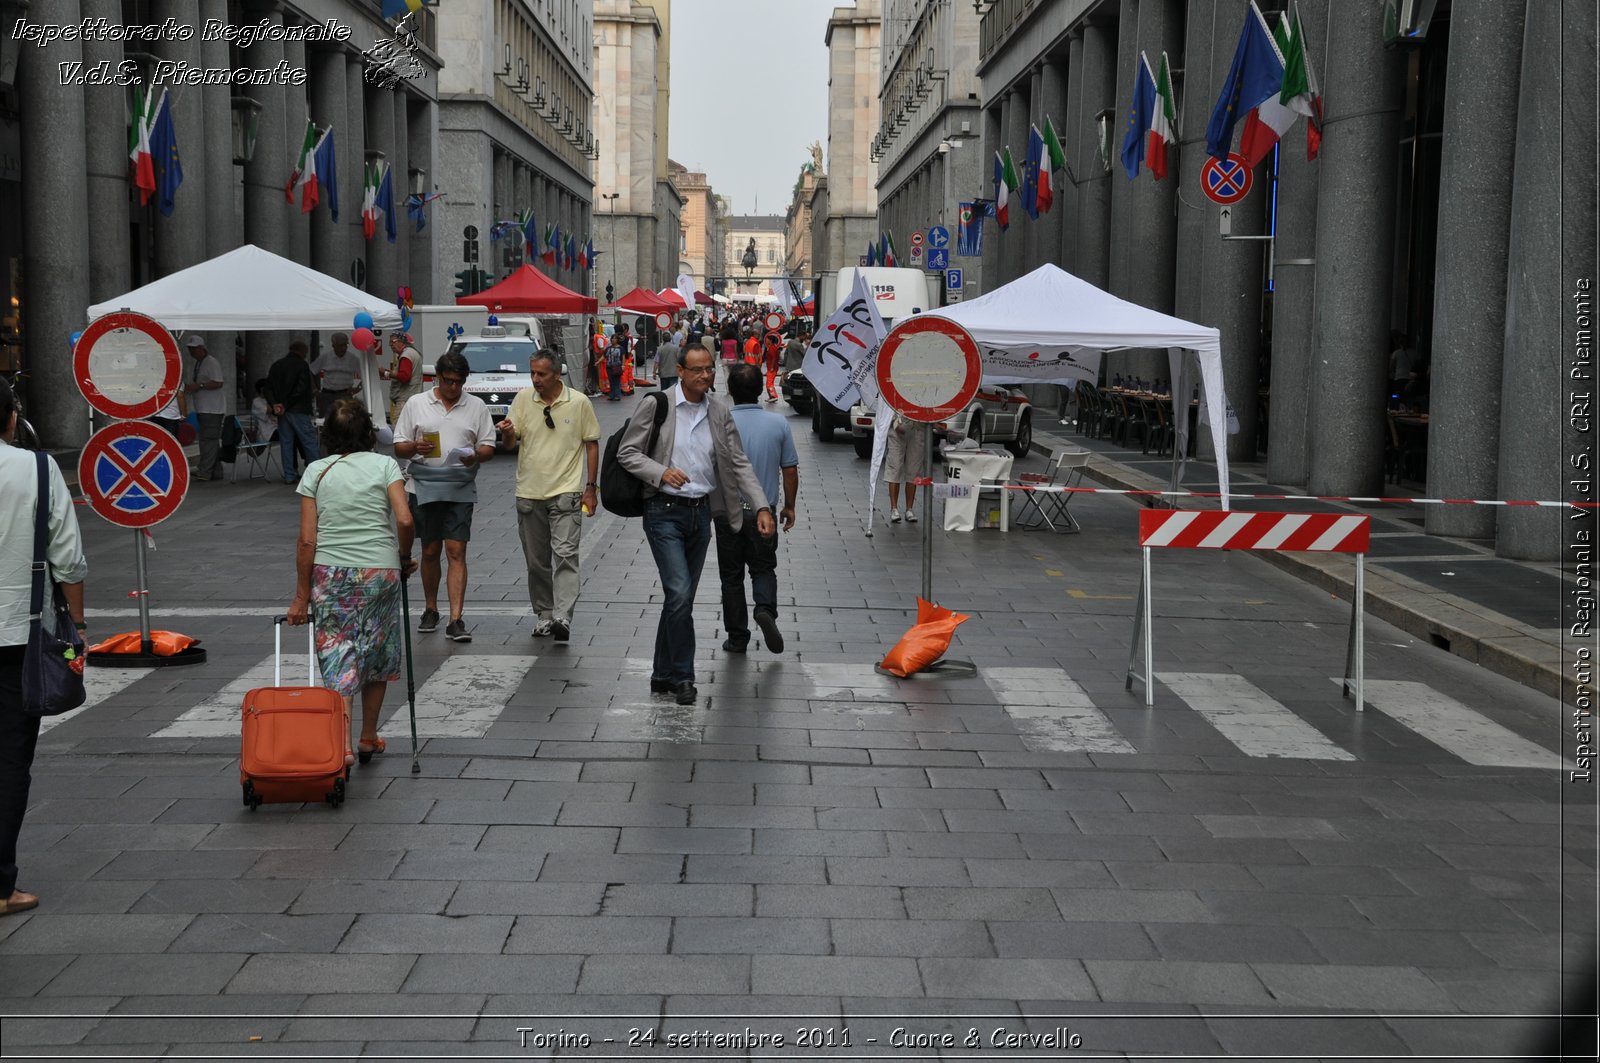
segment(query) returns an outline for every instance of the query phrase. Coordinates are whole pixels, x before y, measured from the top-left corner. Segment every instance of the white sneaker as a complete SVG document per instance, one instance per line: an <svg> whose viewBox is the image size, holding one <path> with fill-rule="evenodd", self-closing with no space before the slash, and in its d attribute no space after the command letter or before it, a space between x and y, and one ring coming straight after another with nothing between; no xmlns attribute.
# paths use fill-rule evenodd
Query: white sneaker
<svg viewBox="0 0 1600 1063"><path fill-rule="evenodd" d="M914 523L919 521L914 509L909 508L905 510L905 520L909 523Z"/></svg>
<svg viewBox="0 0 1600 1063"><path fill-rule="evenodd" d="M551 620L540 620L533 628L531 633L532 637L549 637L553 632L554 628Z"/></svg>
<svg viewBox="0 0 1600 1063"><path fill-rule="evenodd" d="M901 512L897 509L892 509L890 512L890 522L893 524L897 524L901 522L902 518Z"/></svg>

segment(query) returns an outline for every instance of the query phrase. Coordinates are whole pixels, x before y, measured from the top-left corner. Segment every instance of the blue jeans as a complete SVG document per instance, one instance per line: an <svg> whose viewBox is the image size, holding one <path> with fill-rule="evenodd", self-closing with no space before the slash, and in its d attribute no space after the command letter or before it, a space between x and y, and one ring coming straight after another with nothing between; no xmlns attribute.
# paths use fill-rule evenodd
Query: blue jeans
<svg viewBox="0 0 1600 1063"><path fill-rule="evenodd" d="M285 413L279 420L282 471L286 482L292 482L295 477L295 452L297 442L307 464L320 458L320 449L311 415L302 413Z"/></svg>
<svg viewBox="0 0 1600 1063"><path fill-rule="evenodd" d="M643 530L659 571L665 600L656 638L652 677L673 683L694 682L695 641L692 612L699 580L712 535L710 509L706 503L691 507L667 501L670 496L656 495L647 500L643 521Z"/></svg>
<svg viewBox="0 0 1600 1063"><path fill-rule="evenodd" d="M623 369L620 364L614 369L608 364L607 369L609 392L608 397L613 400L619 400L622 395L622 387Z"/></svg>

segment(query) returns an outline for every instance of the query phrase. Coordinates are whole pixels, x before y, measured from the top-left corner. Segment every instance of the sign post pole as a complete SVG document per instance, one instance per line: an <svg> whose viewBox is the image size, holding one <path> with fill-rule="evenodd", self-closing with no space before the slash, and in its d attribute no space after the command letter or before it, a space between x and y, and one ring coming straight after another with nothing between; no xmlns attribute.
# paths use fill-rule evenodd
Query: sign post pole
<svg viewBox="0 0 1600 1063"><path fill-rule="evenodd" d="M924 492L922 542L922 598L932 603L933 543L933 491L931 481ZM933 429L931 424L924 424L922 428L924 456L923 468L931 474L934 462L934 454Z"/></svg>
<svg viewBox="0 0 1600 1063"><path fill-rule="evenodd" d="M135 529L136 553L136 594L139 612L141 653L153 656L153 650L148 599L148 586L145 532L141 529Z"/></svg>

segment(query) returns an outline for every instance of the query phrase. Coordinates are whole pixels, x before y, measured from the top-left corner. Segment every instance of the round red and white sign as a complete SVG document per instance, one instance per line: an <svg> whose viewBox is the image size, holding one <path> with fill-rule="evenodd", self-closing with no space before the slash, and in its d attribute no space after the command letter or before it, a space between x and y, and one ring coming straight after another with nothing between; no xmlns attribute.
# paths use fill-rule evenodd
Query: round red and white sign
<svg viewBox="0 0 1600 1063"><path fill-rule="evenodd" d="M670 327L672 323L672 314L668 312L664 311L657 314L654 319L656 324L659 328L665 329Z"/></svg>
<svg viewBox="0 0 1600 1063"><path fill-rule="evenodd" d="M171 332L148 315L129 311L117 311L98 318L83 331L73 349L74 380L90 407L109 417L136 421L156 414L170 402L182 381L183 367L177 343Z"/></svg>
<svg viewBox="0 0 1600 1063"><path fill-rule="evenodd" d="M765 316L764 321L767 330L772 331L780 329L785 322L785 316L780 312L776 311L772 311Z"/></svg>
<svg viewBox="0 0 1600 1063"><path fill-rule="evenodd" d="M134 529L151 527L171 516L183 501L189 484L189 469L181 444L163 428L145 421L125 421L106 427L92 436L81 453L79 464L79 483L86 502L96 513L113 524Z"/></svg>
<svg viewBox="0 0 1600 1063"><path fill-rule="evenodd" d="M1220 205L1228 205L1242 200L1250 191L1253 181L1253 173L1244 156L1238 153L1229 153L1223 161L1213 157L1207 159L1201 170L1201 181L1203 190L1207 197Z"/></svg>
<svg viewBox="0 0 1600 1063"><path fill-rule="evenodd" d="M910 240L911 246L915 248L921 247L924 242L924 233L919 230L911 232Z"/></svg>
<svg viewBox="0 0 1600 1063"><path fill-rule="evenodd" d="M876 362L876 377L881 392L890 407L913 421L932 423L948 419L968 407L978 390L982 373L980 352L974 339L961 325L942 317L916 315L896 325L885 337Z"/></svg>

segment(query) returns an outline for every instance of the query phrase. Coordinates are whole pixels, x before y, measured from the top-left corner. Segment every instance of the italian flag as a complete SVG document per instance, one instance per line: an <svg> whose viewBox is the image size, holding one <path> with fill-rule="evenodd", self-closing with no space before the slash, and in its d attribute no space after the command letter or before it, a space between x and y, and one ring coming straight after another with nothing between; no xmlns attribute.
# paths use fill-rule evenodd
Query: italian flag
<svg viewBox="0 0 1600 1063"><path fill-rule="evenodd" d="M296 188L304 189L308 181L314 186L315 182L315 172L312 158L317 142L315 125L308 119L298 160L285 186L285 194L286 202L293 203L293 194ZM316 194L313 190L310 195L310 206L304 206L305 194L302 190L303 212L308 211L316 205Z"/></svg>
<svg viewBox="0 0 1600 1063"><path fill-rule="evenodd" d="M1176 113L1167 54L1163 51L1156 83L1156 100L1149 133L1146 163L1156 180L1162 180L1167 174L1167 146L1175 142Z"/></svg>
<svg viewBox="0 0 1600 1063"><path fill-rule="evenodd" d="M379 165L369 165L365 167L363 186L363 202L361 214L364 238L369 241L375 236L378 213L376 206L377 189L380 182Z"/></svg>
<svg viewBox="0 0 1600 1063"><path fill-rule="evenodd" d="M1047 165L1041 166L1038 181L1038 209L1042 212L1048 212L1053 204L1053 171L1066 167L1066 159L1060 140L1050 117L1046 115L1046 125L1044 133L1044 143L1048 161Z"/></svg>
<svg viewBox="0 0 1600 1063"><path fill-rule="evenodd" d="M546 265L555 265L556 260L555 253L555 228L547 223L544 234L544 248L540 258Z"/></svg>
<svg viewBox="0 0 1600 1063"><path fill-rule="evenodd" d="M320 202L320 176L317 166L317 156L323 147L323 143L331 133L331 127L318 138L311 151L305 158L305 167L300 179L302 213L311 213ZM329 174L331 180L335 175Z"/></svg>
<svg viewBox="0 0 1600 1063"><path fill-rule="evenodd" d="M1254 168L1270 154L1282 135L1298 120L1299 114L1285 102L1290 98L1284 90L1277 96L1270 96L1253 109L1247 117L1240 142L1240 152L1245 158L1249 167ZM1280 63L1294 42L1288 18L1281 14L1271 36Z"/></svg>
<svg viewBox="0 0 1600 1063"><path fill-rule="evenodd" d="M1308 120L1306 133L1307 161L1315 161L1320 151L1322 115L1322 101L1310 55L1305 46L1306 38L1296 5L1293 14L1293 25L1285 55L1285 71L1283 88L1280 100L1292 110L1306 116Z"/></svg>
<svg viewBox="0 0 1600 1063"><path fill-rule="evenodd" d="M1002 231L1007 230L1009 223L1009 203L1010 193L1017 190L1018 183L1008 145L1002 153L996 152L995 180L996 188L996 217Z"/></svg>
<svg viewBox="0 0 1600 1063"><path fill-rule="evenodd" d="M130 139L129 157L132 167L133 185L140 190L140 206L146 205L157 190L157 185L150 143L150 135L156 101L153 93L148 99L142 97L136 87L134 98L134 112L130 125Z"/></svg>
<svg viewBox="0 0 1600 1063"><path fill-rule="evenodd" d="M884 265L890 267L895 267L897 263L893 240L892 231L885 234L885 244L886 252Z"/></svg>

